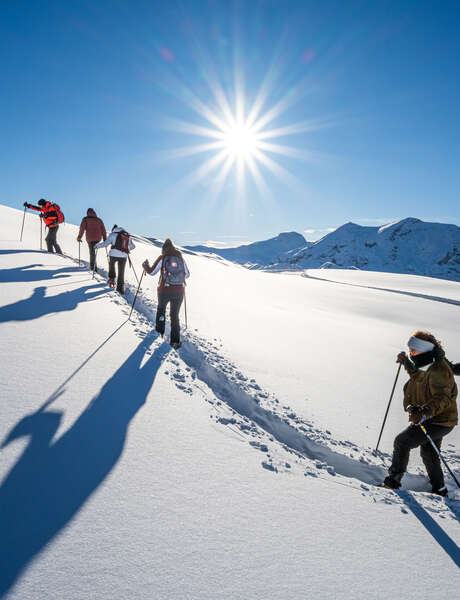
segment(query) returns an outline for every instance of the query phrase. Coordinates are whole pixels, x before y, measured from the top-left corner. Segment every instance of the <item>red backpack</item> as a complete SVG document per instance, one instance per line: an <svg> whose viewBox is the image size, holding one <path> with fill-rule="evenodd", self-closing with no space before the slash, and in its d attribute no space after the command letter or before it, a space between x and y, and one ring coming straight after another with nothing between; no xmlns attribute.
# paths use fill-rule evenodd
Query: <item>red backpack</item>
<svg viewBox="0 0 460 600"><path fill-rule="evenodd" d="M59 225L60 224L64 222L65 220L64 214L62 212L59 205L55 203L51 204L56 212Z"/></svg>
<svg viewBox="0 0 460 600"><path fill-rule="evenodd" d="M118 250L129 254L130 250L129 249L130 237L129 233L124 230L118 232L115 244L111 247L118 249Z"/></svg>

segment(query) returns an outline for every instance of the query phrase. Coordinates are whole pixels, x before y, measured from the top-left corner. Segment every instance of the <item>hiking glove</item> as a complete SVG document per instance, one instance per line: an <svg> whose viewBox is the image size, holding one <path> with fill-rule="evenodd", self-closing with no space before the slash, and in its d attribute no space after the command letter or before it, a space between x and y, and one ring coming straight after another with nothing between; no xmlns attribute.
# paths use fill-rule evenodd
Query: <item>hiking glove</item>
<svg viewBox="0 0 460 600"><path fill-rule="evenodd" d="M403 351L399 353L397 357L396 362L403 365L408 374L410 375L416 371L417 369L404 351Z"/></svg>
<svg viewBox="0 0 460 600"><path fill-rule="evenodd" d="M431 410L427 407L416 407L408 406L409 414L409 421L414 424L420 424L422 423L431 416Z"/></svg>
<svg viewBox="0 0 460 600"><path fill-rule="evenodd" d="M30 205L28 204L30 203L24 202L24 204L23 204L25 208L29 208Z"/></svg>

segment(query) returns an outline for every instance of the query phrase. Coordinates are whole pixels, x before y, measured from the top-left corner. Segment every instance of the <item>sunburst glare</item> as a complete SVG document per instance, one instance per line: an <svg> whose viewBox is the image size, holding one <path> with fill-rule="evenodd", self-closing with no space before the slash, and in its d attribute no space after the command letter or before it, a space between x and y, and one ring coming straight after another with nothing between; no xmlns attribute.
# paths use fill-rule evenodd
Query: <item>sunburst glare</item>
<svg viewBox="0 0 460 600"><path fill-rule="evenodd" d="M244 195L247 176L252 180L261 194L266 195L270 188L265 180L268 175L277 178L290 187L304 187L295 175L282 164L281 158L312 162L318 159L318 154L302 146L277 143L279 138L285 139L295 135L306 134L330 125L328 119L315 119L286 123L286 117L293 106L301 101L311 90L304 79L291 87L270 106L269 101L275 79L272 67L255 95L255 100L250 104L243 88L243 78L240 71L236 69L233 101L225 92L213 68L203 68L210 95L206 102L185 85L169 74L169 90L197 114L200 119L196 122L165 118L169 129L201 139L200 144L186 145L161 154L167 158L176 159L202 154L206 156L201 164L179 183L189 186L203 181L217 192L221 191L230 177L234 175L238 193ZM283 123L278 122L283 115Z"/></svg>

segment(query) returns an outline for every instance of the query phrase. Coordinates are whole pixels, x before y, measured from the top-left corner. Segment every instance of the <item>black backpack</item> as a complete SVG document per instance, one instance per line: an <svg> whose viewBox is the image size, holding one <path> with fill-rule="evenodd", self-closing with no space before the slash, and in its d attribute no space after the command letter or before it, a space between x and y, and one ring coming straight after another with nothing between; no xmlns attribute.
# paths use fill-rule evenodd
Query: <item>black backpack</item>
<svg viewBox="0 0 460 600"><path fill-rule="evenodd" d="M129 247L130 237L129 233L124 230L121 230L121 231L117 233L117 237L115 242L116 243L112 245L112 248L114 248L122 252L129 254Z"/></svg>

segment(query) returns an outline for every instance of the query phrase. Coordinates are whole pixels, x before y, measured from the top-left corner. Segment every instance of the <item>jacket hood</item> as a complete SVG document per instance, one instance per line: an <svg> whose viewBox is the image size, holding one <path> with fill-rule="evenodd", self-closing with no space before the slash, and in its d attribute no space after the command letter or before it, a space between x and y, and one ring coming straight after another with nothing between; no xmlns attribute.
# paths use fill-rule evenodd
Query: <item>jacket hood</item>
<svg viewBox="0 0 460 600"><path fill-rule="evenodd" d="M88 208L87 212L87 216L90 217L97 217L97 215L94 209L90 208Z"/></svg>

